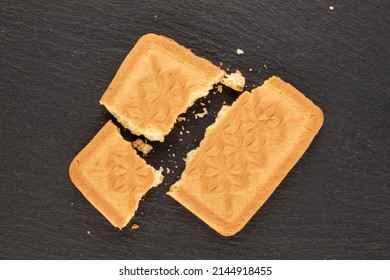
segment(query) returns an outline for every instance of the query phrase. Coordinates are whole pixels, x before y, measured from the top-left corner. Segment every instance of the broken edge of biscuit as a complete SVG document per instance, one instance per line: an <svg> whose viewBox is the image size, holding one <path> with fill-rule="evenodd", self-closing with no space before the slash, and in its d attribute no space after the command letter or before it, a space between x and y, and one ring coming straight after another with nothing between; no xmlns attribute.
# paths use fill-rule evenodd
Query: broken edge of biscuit
<svg viewBox="0 0 390 280"><path fill-rule="evenodd" d="M222 80L222 84L234 90L242 92L244 88L245 84L245 78L239 70L235 70L237 71L234 73L229 74L225 74L225 76Z"/></svg>

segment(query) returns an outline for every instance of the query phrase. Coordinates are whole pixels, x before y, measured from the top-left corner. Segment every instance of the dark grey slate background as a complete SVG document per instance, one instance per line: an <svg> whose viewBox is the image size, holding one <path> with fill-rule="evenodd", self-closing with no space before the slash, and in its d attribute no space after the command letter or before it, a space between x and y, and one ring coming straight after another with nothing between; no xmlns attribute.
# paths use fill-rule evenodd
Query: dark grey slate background
<svg viewBox="0 0 390 280"><path fill-rule="evenodd" d="M0 8L0 258L5 259L316 259L390 259L390 152L389 15L389 1L281 1L106 1L96 0L74 1L25 1L1 0ZM116 230L93 208L71 183L68 174L69 163L111 116L97 103L124 58L140 36L149 32L167 35L214 63L224 62L224 68L240 69L246 77L249 89L259 85L270 76L277 75L296 86L325 111L325 124L309 149L268 201L240 233L228 239L220 236L165 194L169 187L184 168L181 158L197 144L225 100L228 104L237 98L237 93L227 90L222 94L209 95L208 114L204 119L195 120L191 111L202 112L199 101L185 114L191 120L185 125L189 132L180 143L178 125L163 144L154 144L155 152L145 159L158 168L163 160L176 172L167 176L164 184L147 194L132 222L140 224L139 230ZM235 52L238 47L246 53L239 57ZM330 5L336 6L332 13L329 9ZM168 157L174 151L177 158ZM126 139L134 138L125 132Z"/></svg>

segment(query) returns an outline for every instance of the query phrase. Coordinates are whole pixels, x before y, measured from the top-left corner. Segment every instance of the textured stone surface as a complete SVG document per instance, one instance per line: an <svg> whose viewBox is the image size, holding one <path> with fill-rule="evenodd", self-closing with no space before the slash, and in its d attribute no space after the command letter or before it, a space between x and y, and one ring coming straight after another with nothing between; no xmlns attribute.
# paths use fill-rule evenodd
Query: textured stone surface
<svg viewBox="0 0 390 280"><path fill-rule="evenodd" d="M334 11L329 11L329 4L323 1L216 1L103 1L97 0L75 1L25 1L1 0L0 5L0 160L0 258L86 258L141 259L288 258L322 259L363 258L390 258L390 174L390 152L389 33L387 1L340 1L333 3ZM165 163L172 171L161 186L153 189L141 203L133 221L141 226L137 231L115 229L85 199L69 180L68 171L70 161L112 116L98 102L125 56L141 35L150 32L163 34L176 40L217 65L221 60L232 71L239 69L246 78L249 91L274 74L295 86L323 109L326 117L324 126L306 153L263 207L239 234L231 238L223 238L165 194L184 168L183 157L200 142L207 126L212 123L223 102L230 103L237 98L237 94L224 88L224 94L210 94L208 101L200 100L186 113L187 121L178 123L163 143L153 143L154 150L144 159L156 168ZM205 103L209 114L195 121L192 112L202 112L201 102ZM237 48L244 49L244 55L236 55ZM136 138L125 132L124 136L131 140Z"/></svg>

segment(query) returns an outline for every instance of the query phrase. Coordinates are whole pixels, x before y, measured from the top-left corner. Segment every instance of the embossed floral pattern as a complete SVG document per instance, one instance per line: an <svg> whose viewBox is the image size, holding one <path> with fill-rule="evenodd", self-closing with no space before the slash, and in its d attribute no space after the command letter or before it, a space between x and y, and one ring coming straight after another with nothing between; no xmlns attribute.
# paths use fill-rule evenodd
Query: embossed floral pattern
<svg viewBox="0 0 390 280"><path fill-rule="evenodd" d="M94 166L90 167L86 172L91 176L101 177L106 179L108 188L111 192L120 193L136 192L138 190L143 191L143 188L149 184L151 174L150 170L140 159L136 158L135 152L129 150L124 148L116 148L108 157L105 163L101 164L101 159L96 162Z"/></svg>
<svg viewBox="0 0 390 280"><path fill-rule="evenodd" d="M135 122L138 126L143 127L148 125L152 125L160 129L164 129L166 124L175 119L176 115L180 114L183 107L188 101L189 93L196 88L196 81L192 80L191 77L186 77L183 71L183 67L179 61L168 66L159 64L159 60L153 55L150 57L151 73L145 73L144 77L137 84L137 91L132 99L124 105L128 114Z"/></svg>
<svg viewBox="0 0 390 280"><path fill-rule="evenodd" d="M188 165L184 175L190 181L200 178L202 196L207 197L207 200L216 199L223 208L224 212L228 215L232 213L236 196L244 195L256 186L249 183L254 174L260 172L267 167L267 162L272 159L273 150L277 148L283 143L287 141L285 132L289 126L301 125L305 118L300 113L295 111L288 114L288 103L278 94L263 97L257 94L254 98L249 95L243 96L235 106L235 111L229 111L225 117L228 121L223 122L211 132L207 140L201 144L202 153L198 153Z"/></svg>

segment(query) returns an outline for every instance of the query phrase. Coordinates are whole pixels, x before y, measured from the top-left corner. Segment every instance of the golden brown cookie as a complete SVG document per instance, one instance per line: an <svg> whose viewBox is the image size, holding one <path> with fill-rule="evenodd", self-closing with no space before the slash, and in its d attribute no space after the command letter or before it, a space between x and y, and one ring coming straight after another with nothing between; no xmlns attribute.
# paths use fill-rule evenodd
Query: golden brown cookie
<svg viewBox="0 0 390 280"><path fill-rule="evenodd" d="M138 136L142 134L150 140L164 141L164 137L170 132L179 114L184 113L188 107L192 106L196 99L207 95L214 84L220 81L225 72L207 60L197 56L187 49L169 38L154 34L147 34L140 38L123 62L110 85L100 101L118 120L122 125Z"/></svg>
<svg viewBox="0 0 390 280"><path fill-rule="evenodd" d="M186 162L186 167L179 181L172 186L168 194L222 235L227 236L233 235L243 228L250 219L265 202L304 153L319 130L323 123L323 112L300 92L291 85L276 77L272 77L261 86L251 92L244 92L231 107L223 107L215 123L208 128L199 148L189 153Z"/></svg>
<svg viewBox="0 0 390 280"><path fill-rule="evenodd" d="M115 125L109 120L105 125L86 146L73 160L69 169L71 180L92 205L106 217L112 225L121 229L129 222L137 208L140 200L149 189L161 183L163 178L160 171L156 170L145 162L142 158L137 155L131 144L123 139Z"/></svg>

